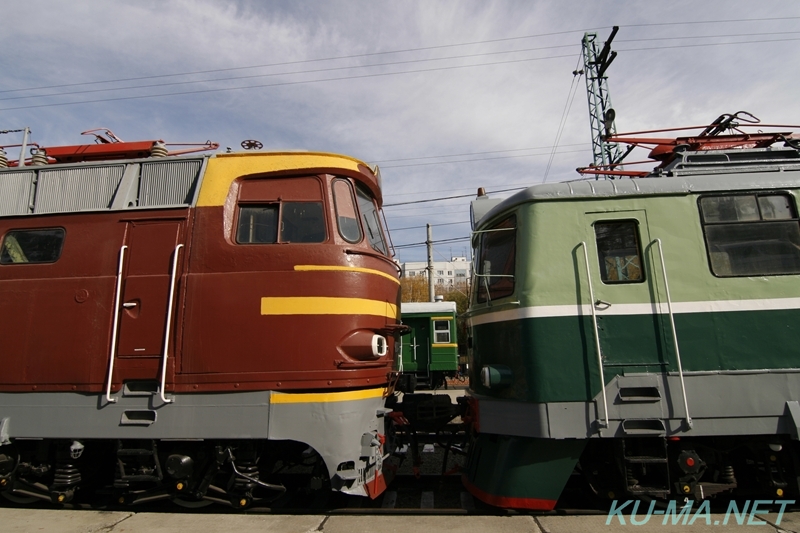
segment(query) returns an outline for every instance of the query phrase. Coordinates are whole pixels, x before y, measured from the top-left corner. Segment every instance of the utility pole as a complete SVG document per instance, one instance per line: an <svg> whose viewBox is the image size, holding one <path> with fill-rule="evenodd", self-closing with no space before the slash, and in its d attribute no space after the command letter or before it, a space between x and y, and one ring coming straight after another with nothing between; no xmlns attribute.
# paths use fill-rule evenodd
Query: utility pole
<svg viewBox="0 0 800 533"><path fill-rule="evenodd" d="M426 242L427 250L427 261L428 279L429 299L430 303L435 301L434 278L433 253L432 238L432 229L431 224L427 224L427 238Z"/></svg>
<svg viewBox="0 0 800 533"><path fill-rule="evenodd" d="M605 142L608 137L616 134L615 119L615 112L611 104L607 80L605 72L618 53L611 50L611 43L620 27L614 26L612 31L602 50L598 51L596 39L597 33L585 33L582 44L590 123L592 138L593 160L594 166L601 166L607 168L621 160L622 155L618 144Z"/></svg>

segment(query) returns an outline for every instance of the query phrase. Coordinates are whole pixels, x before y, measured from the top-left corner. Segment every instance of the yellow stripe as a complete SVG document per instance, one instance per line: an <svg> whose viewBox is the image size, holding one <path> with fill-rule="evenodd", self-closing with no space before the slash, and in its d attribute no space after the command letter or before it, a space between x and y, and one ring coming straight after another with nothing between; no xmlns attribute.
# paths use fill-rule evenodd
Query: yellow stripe
<svg viewBox="0 0 800 533"><path fill-rule="evenodd" d="M357 298L331 297L261 297L261 315L371 315L385 317L393 319L399 319L399 313L396 305L381 301Z"/></svg>
<svg viewBox="0 0 800 533"><path fill-rule="evenodd" d="M431 317L431 320L453 320L453 317L451 316L446 316L442 317Z"/></svg>
<svg viewBox="0 0 800 533"><path fill-rule="evenodd" d="M320 393L288 393L272 392L270 402L274 404L315 403L322 403L350 401L369 399L382 397L384 393L384 389L370 389L366 390L362 390L342 392Z"/></svg>
<svg viewBox="0 0 800 533"><path fill-rule="evenodd" d="M381 276L393 281L399 285L400 283L399 279L383 272L373 269L359 267L339 266L317 265L295 265L294 270L297 271L337 271L358 272L372 274Z"/></svg>
<svg viewBox="0 0 800 533"><path fill-rule="evenodd" d="M220 206L224 204L233 180L242 176L298 169L333 168L340 168L359 172L358 167L362 162L346 156L324 153L303 153L286 152L282 153L251 153L217 154L210 158L203 180L199 194L197 206Z"/></svg>
<svg viewBox="0 0 800 533"><path fill-rule="evenodd" d="M431 346L434 348L457 348L458 346L457 344L453 343L449 344L432 344Z"/></svg>

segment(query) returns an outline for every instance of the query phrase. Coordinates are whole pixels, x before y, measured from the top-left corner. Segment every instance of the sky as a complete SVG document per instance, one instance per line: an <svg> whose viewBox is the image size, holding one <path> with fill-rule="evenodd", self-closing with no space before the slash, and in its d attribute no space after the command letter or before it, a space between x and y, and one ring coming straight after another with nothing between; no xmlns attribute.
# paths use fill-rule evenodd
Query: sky
<svg viewBox="0 0 800 533"><path fill-rule="evenodd" d="M618 132L707 124L721 114L746 110L769 124L800 124L797 90L800 73L800 2L720 0L658 2L623 0L419 0L169 1L30 0L4 5L0 46L0 131L31 127L33 141L45 146L84 143L80 132L102 126L126 141L162 139L169 143L216 142L236 150L245 139L258 139L266 150L309 150L347 154L381 167L386 219L400 262L425 260L426 223L432 225L435 261L469 254L469 202L481 186L493 197L506 197L520 187L581 178L574 170L593 162L585 80L572 72L583 68L580 43L585 33L596 33L600 45L618 25L612 48L619 53L606 74ZM0 145L19 144L17 133L0 135ZM459 198L429 202L409 203L452 196Z"/></svg>

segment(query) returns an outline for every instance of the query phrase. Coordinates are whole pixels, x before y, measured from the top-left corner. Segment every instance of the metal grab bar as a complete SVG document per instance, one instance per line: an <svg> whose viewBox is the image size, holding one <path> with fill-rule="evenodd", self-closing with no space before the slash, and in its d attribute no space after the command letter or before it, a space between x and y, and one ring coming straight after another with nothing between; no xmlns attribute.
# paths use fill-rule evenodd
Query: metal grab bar
<svg viewBox="0 0 800 533"><path fill-rule="evenodd" d="M160 396L163 402L171 404L174 400L165 397L165 385L167 366L168 352L171 330L171 321L174 298L177 276L177 268L179 253L180 249L185 245L179 243L174 250L171 277L166 322L166 328L162 359L162 369L160 383Z"/></svg>
<svg viewBox="0 0 800 533"><path fill-rule="evenodd" d="M674 345L675 349L682 392L687 425L691 429L694 425L689 413L687 397L685 388L684 377L676 330L675 326L674 317L666 270L662 245L660 238L654 240L658 245L659 253L663 276L664 278L666 295Z"/></svg>
<svg viewBox="0 0 800 533"><path fill-rule="evenodd" d="M106 396L106 400L111 403L116 403L118 399L110 397L112 384L114 364L117 348L117 342L119 320L122 278L125 252L127 245L123 245L120 250L119 255L114 304L114 317L112 329L112 334L109 367L107 381Z"/></svg>
<svg viewBox="0 0 800 533"><path fill-rule="evenodd" d="M596 313L595 308L595 300L591 278L590 266L588 256L587 246L585 242L581 242L583 249L589 289L590 295L590 307L592 316L595 344L598 362L603 399L604 413L604 421L598 421L601 427L609 428L608 408L607 403L603 364L602 359Z"/></svg>

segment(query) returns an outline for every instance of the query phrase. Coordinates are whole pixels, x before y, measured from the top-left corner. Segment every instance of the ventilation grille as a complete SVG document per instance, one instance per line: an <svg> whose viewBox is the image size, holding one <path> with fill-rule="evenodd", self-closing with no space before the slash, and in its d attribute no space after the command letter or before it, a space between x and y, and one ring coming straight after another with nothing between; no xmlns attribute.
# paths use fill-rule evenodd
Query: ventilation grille
<svg viewBox="0 0 800 533"><path fill-rule="evenodd" d="M177 159L157 161L80 165L60 165L56 167L38 167L24 170L0 169L0 216L56 213L166 207L192 205L204 159Z"/></svg>
<svg viewBox="0 0 800 533"><path fill-rule="evenodd" d="M0 177L0 216L20 215L29 213L32 181L35 174L33 171L24 171L20 172L13 172L3 173Z"/></svg>
<svg viewBox="0 0 800 533"><path fill-rule="evenodd" d="M108 209L121 180L124 170L124 165L48 170L40 171L34 208L34 213L48 213Z"/></svg>
<svg viewBox="0 0 800 533"><path fill-rule="evenodd" d="M163 205L190 204L193 196L201 161L187 161L148 163L142 164L139 194L139 207L149 207Z"/></svg>

